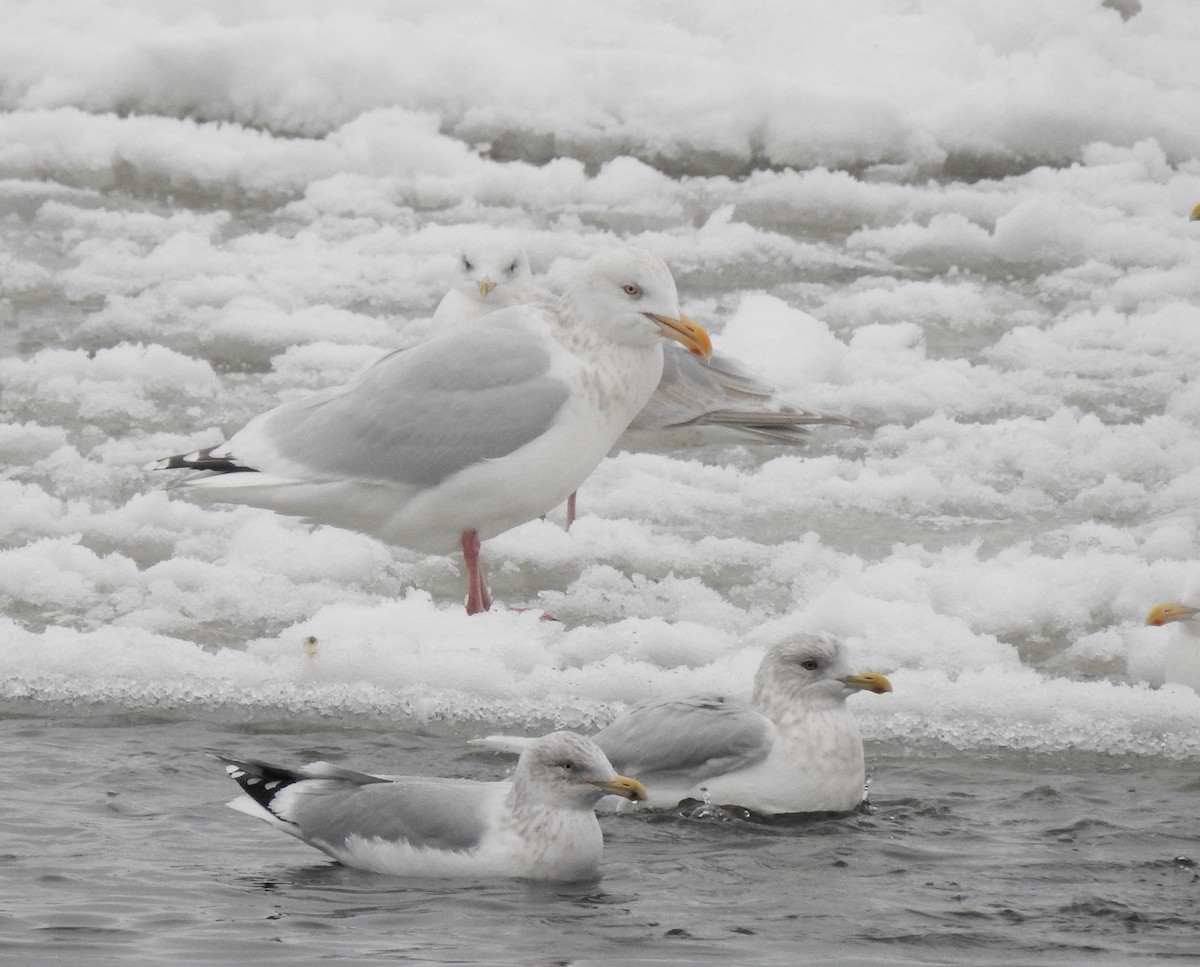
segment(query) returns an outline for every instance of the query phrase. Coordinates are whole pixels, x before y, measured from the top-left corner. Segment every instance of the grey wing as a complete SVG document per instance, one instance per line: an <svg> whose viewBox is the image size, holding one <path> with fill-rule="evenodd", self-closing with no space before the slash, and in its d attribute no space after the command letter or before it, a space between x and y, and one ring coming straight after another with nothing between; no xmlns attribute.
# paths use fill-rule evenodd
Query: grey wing
<svg viewBox="0 0 1200 967"><path fill-rule="evenodd" d="M282 405L251 422L218 451L248 467L284 477L330 476L425 487L435 485L472 464L508 455L542 434L553 422L570 393L568 385L549 375L551 359L546 343L521 326L497 319L490 327L456 331L411 348L387 355L346 388ZM525 306L492 314L502 316L527 312Z"/></svg>
<svg viewBox="0 0 1200 967"><path fill-rule="evenodd" d="M703 695L648 704L635 709L592 736L619 772L646 777L658 773L692 773L702 776L724 773L749 764L765 756L774 742L776 731L774 723L747 703L717 695Z"/></svg>
<svg viewBox="0 0 1200 967"><path fill-rule="evenodd" d="M654 394L630 426L634 430L656 430L670 427L696 425L721 425L741 430L774 442L801 442L807 434L806 426L822 424L857 426L857 421L844 416L801 409L785 402L774 395L774 390L756 377L734 358L716 353L706 362L672 345L664 353L664 373Z"/></svg>
<svg viewBox="0 0 1200 967"><path fill-rule="evenodd" d="M406 777L362 785L351 781L316 779L296 785L293 797L286 804L284 818L298 826L306 841L335 849L352 837L407 843L413 846L465 851L478 845L489 824L489 807L498 799L497 784L436 778Z"/></svg>

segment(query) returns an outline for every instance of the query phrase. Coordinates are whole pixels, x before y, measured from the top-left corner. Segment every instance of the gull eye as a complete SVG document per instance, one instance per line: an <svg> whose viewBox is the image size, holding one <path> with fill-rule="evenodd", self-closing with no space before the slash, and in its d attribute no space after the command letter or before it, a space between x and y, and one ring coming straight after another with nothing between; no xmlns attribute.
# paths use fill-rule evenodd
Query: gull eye
<svg viewBox="0 0 1200 967"><path fill-rule="evenodd" d="M574 764L571 760L566 760L558 764L560 768L566 771L570 771L574 768Z"/></svg>
<svg viewBox="0 0 1200 967"><path fill-rule="evenodd" d="M806 659L800 663L803 668L810 671L816 671L819 667L819 663L816 659Z"/></svg>
<svg viewBox="0 0 1200 967"><path fill-rule="evenodd" d="M508 270L510 274L517 272L518 264L515 260L510 266Z"/></svg>
<svg viewBox="0 0 1200 967"><path fill-rule="evenodd" d="M472 263L469 259L464 256L462 262L463 268L467 271L471 271L474 267Z"/></svg>
<svg viewBox="0 0 1200 967"><path fill-rule="evenodd" d="M634 283L627 283L622 286L623 292L632 298L640 298L643 292L641 287Z"/></svg>

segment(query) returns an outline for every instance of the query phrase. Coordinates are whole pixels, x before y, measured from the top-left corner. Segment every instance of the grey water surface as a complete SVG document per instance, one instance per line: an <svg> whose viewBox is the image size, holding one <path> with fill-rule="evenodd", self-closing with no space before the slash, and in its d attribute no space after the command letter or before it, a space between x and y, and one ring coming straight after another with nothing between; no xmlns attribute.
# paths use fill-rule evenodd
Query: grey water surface
<svg viewBox="0 0 1200 967"><path fill-rule="evenodd" d="M220 715L47 714L44 706L10 701L0 713L7 788L0 816L0 961L27 964L656 964L1080 964L1193 962L1200 951L1200 837L1195 808L1200 779L1191 765L1148 758L1061 753L985 752L886 742L868 743L871 807L857 814L761 824L701 811L700 818L647 814L604 816L606 856L600 879L582 883L406 880L348 869L224 804L236 791L210 753L225 752L295 763L321 757L369 769L502 778L507 760L466 746L463 735L420 735L357 722L229 722Z"/></svg>

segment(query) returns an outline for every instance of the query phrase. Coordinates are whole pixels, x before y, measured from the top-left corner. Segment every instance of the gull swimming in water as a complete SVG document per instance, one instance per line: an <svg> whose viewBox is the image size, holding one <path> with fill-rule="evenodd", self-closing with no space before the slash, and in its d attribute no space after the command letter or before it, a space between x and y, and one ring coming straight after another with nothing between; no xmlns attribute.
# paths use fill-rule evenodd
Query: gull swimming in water
<svg viewBox="0 0 1200 967"><path fill-rule="evenodd" d="M799 445L806 441L813 425L859 426L858 422L843 415L803 409L781 400L774 391L734 358L717 352L703 359L670 344L664 348L664 367L656 390L619 439L618 448L634 450L657 449L721 442ZM435 311L430 328L431 333L445 332L471 322L502 307L532 302L552 302L556 297L536 284L524 248L512 238L489 235L466 244L461 251L452 286ZM575 494L568 501L567 525L574 519Z"/></svg>
<svg viewBox="0 0 1200 967"><path fill-rule="evenodd" d="M663 336L675 339L700 356L712 353L708 334L680 312L674 279L664 262L641 248L624 248L595 255L584 264L555 304L516 305L490 315L488 325L457 328L381 359L351 383L283 404L255 418L221 445L156 461L149 468L198 470L176 486L188 496L203 500L242 503L362 532L396 545L431 553L462 551L468 574L467 612L473 614L490 609L491 599L479 558L480 542L545 514L572 494L606 454L655 389L662 371Z"/></svg>
<svg viewBox="0 0 1200 967"><path fill-rule="evenodd" d="M861 734L845 699L861 690L881 694L892 690L887 678L877 673L854 673L841 640L828 633L800 633L770 647L759 665L749 703L723 694L704 694L652 702L631 710L591 737L618 769L636 772L647 783L650 808L671 808L692 799L718 806L738 806L760 815L853 811L865 797L865 764ZM531 740L510 736L489 736L476 744L511 752L524 748Z"/></svg>
<svg viewBox="0 0 1200 967"><path fill-rule="evenodd" d="M1200 579L1189 582L1180 600L1162 603L1153 607L1146 618L1146 624L1153 626L1174 625L1165 650L1164 681L1185 684L1200 693Z"/></svg>
<svg viewBox="0 0 1200 967"><path fill-rule="evenodd" d="M421 877L500 876L561 881L588 879L597 874L602 854L602 833L593 806L607 794L637 802L646 795L640 782L617 774L597 745L577 733L555 732L533 741L521 755L510 783L427 777L383 778L320 762L298 770L223 757L227 773L247 794L229 803L232 808L260 819L333 857L344 865L380 873Z"/></svg>

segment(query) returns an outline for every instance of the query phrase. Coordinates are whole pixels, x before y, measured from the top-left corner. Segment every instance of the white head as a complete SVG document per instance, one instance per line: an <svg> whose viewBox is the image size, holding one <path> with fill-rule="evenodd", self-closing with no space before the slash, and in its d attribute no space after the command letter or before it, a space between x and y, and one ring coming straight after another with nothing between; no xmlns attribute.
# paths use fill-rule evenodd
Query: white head
<svg viewBox="0 0 1200 967"><path fill-rule="evenodd" d="M522 752L514 773L512 796L516 802L572 809L590 809L604 795L618 795L636 802L646 798L646 789L636 780L617 774L601 749L589 739L574 732L558 731L537 739Z"/></svg>
<svg viewBox="0 0 1200 967"><path fill-rule="evenodd" d="M852 692L864 690L879 694L891 691L891 684L885 676L870 672L854 672L844 646L836 636L823 632L803 632L795 635L771 647L763 658L755 677L754 702L761 708L773 704L792 706L801 702L811 705L841 704Z"/></svg>
<svg viewBox="0 0 1200 967"><path fill-rule="evenodd" d="M462 248L451 286L472 301L476 301L488 311L517 304L528 297L528 287L532 286L533 278L528 258L522 246L513 239L504 237L486 237L466 243Z"/></svg>
<svg viewBox="0 0 1200 967"><path fill-rule="evenodd" d="M696 355L709 356L712 350L708 334L680 312L674 279L665 263L652 253L638 247L626 247L600 253L587 260L577 271L567 289L566 299L584 324L601 328L615 340L636 344L652 344L656 332L679 341Z"/></svg>

